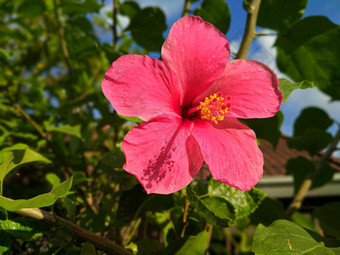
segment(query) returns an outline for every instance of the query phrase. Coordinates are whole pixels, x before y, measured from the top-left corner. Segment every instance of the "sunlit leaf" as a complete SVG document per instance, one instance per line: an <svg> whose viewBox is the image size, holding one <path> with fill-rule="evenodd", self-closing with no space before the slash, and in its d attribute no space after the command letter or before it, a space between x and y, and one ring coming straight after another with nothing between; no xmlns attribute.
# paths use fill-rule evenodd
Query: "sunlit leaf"
<svg viewBox="0 0 340 255"><path fill-rule="evenodd" d="M49 193L45 193L37 196L30 199L26 199L10 200L6 198L0 196L0 207L4 208L5 210L12 211L16 211L23 208L37 208L46 207L54 204L58 198L65 196L68 193L72 186L72 182L73 178L71 176L71 178L53 187L53 188Z"/></svg>
<svg viewBox="0 0 340 255"><path fill-rule="evenodd" d="M313 82L306 81L296 82L298 83L293 83L288 80L284 78L280 78L282 79L279 79L279 87L283 95L283 102L286 102L292 92L297 89L305 89L314 87L314 86Z"/></svg>
<svg viewBox="0 0 340 255"><path fill-rule="evenodd" d="M24 144L17 144L13 146L5 149L0 152L0 161L2 158L2 162L0 165L0 182L2 182L5 176L11 171L25 164L35 162L51 163L51 161L38 153L28 148L28 146Z"/></svg>
<svg viewBox="0 0 340 255"><path fill-rule="evenodd" d="M82 138L81 133L81 125L69 126L71 125L61 125L57 127L51 126L48 122L44 122L45 129L50 132L57 132L65 134L73 135L79 138Z"/></svg>
<svg viewBox="0 0 340 255"><path fill-rule="evenodd" d="M9 220L0 220L0 229L4 231L14 237L20 239L24 241L31 241L35 240L43 235L42 230L42 224L39 224L39 221L33 219L25 218L17 218L19 219Z"/></svg>
<svg viewBox="0 0 340 255"><path fill-rule="evenodd" d="M193 188L189 185L187 188L187 197L190 202L196 209L199 214L200 214L211 224L223 227L227 227L233 224L235 219L234 209L230 202L229 202L223 198L219 197L208 197L204 199L199 198L196 194Z"/></svg>
<svg viewBox="0 0 340 255"><path fill-rule="evenodd" d="M284 254L306 254L315 255L319 254L330 255L334 255L334 253L329 249L325 247L324 243L315 240L306 230L292 222L285 220L277 220L272 224L268 227L263 226L262 224L258 225L255 231L253 238L252 251L255 252L255 255Z"/></svg>
<svg viewBox="0 0 340 255"><path fill-rule="evenodd" d="M191 236L182 238L177 240L168 246L168 248L164 251L163 255L173 255L171 254L179 255L183 255L187 254L194 255L199 255L204 254L205 250L205 248L208 238L208 232L206 231L202 231L202 232L195 236Z"/></svg>

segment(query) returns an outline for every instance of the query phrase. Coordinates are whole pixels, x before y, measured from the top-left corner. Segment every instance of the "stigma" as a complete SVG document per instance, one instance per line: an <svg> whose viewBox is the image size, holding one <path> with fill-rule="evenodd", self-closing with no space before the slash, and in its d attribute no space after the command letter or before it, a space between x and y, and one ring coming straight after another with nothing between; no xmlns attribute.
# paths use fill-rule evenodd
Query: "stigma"
<svg viewBox="0 0 340 255"><path fill-rule="evenodd" d="M188 113L191 114L191 113L199 111L200 113L199 115L201 119L205 120L209 120L215 123L217 125L219 121L223 121L228 112L228 110L231 106L231 104L227 102L230 101L231 97L227 96L229 97L224 98L222 92L218 92L213 94L208 97L205 97L204 101L200 101L200 105L191 109Z"/></svg>

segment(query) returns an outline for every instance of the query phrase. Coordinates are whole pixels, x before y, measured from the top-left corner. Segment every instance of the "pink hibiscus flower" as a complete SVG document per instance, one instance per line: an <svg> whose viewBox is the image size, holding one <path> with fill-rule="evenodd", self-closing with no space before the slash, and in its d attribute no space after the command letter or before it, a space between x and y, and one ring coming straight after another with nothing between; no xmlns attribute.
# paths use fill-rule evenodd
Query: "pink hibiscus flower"
<svg viewBox="0 0 340 255"><path fill-rule="evenodd" d="M136 177L148 193L168 194L179 190L188 185L199 170L203 162L206 162L214 179L244 191L249 190L261 179L263 171L263 156L257 145L255 134L251 129L239 122L236 118L263 118L272 117L279 109L283 97L279 89L276 75L269 67L256 61L246 60L236 60L227 62L230 56L229 44L225 36L211 24L195 16L187 16L180 19L173 25L161 51L162 61L143 55L125 55L116 60L108 70L102 83L103 92L114 108L121 115L138 117L144 121L138 126L131 129L125 137L122 146L126 159L125 170Z"/></svg>

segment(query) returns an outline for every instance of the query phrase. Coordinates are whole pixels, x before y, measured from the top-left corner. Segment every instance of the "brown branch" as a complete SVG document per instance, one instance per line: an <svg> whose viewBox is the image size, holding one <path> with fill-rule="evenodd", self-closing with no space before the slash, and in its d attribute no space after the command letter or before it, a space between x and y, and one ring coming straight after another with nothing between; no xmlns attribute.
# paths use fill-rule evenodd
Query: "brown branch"
<svg viewBox="0 0 340 255"><path fill-rule="evenodd" d="M240 48L236 56L237 59L245 59L252 41L255 36L255 28L259 11L261 0L251 0L249 3L249 9L247 17L245 32L242 40Z"/></svg>
<svg viewBox="0 0 340 255"><path fill-rule="evenodd" d="M182 13L182 17L183 17L189 14L190 10L190 8L191 0L185 0L184 7Z"/></svg>
<svg viewBox="0 0 340 255"><path fill-rule="evenodd" d="M316 162L314 170L309 173L306 178L303 182L300 187L286 211L287 217L290 218L294 212L300 209L303 201L312 184L313 180L317 175L324 165L328 160L331 156L333 152L337 149L337 144L339 143L340 139L340 126L332 142L320 159Z"/></svg>
<svg viewBox="0 0 340 255"><path fill-rule="evenodd" d="M116 50L117 46L118 37L117 34L117 21L118 5L118 0L114 0L113 5L113 25L112 29L113 35L113 49Z"/></svg>
<svg viewBox="0 0 340 255"><path fill-rule="evenodd" d="M131 255L131 253L125 249L114 242L104 237L95 234L83 228L82 228L63 218L52 214L46 211L42 210L38 208L25 208L14 212L14 213L40 220L53 224L58 223L62 223L61 226L66 225L65 231L69 231L81 240L90 242L96 247L111 254L124 255Z"/></svg>

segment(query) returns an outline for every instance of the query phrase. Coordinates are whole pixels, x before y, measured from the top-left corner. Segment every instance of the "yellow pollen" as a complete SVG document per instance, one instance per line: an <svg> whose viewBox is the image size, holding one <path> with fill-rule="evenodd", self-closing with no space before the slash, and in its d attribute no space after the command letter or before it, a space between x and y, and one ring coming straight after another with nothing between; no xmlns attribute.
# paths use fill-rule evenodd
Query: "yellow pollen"
<svg viewBox="0 0 340 255"><path fill-rule="evenodd" d="M201 104L197 107L197 110L200 110L200 115L201 119L210 120L214 122L216 125L220 121L222 121L227 114L228 112L228 106L230 109L230 104L226 102L221 92L220 92L212 94L209 98L205 97L204 101L199 103Z"/></svg>

